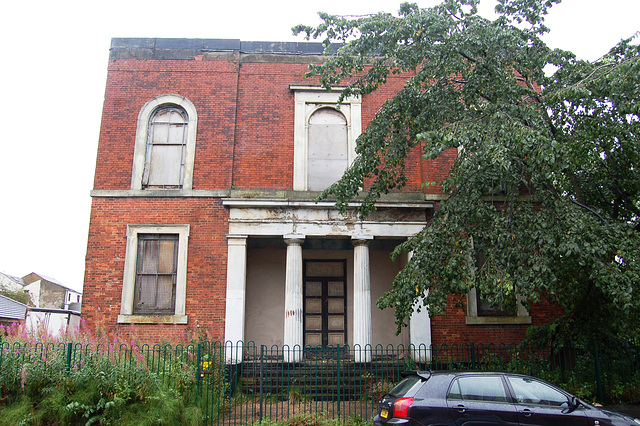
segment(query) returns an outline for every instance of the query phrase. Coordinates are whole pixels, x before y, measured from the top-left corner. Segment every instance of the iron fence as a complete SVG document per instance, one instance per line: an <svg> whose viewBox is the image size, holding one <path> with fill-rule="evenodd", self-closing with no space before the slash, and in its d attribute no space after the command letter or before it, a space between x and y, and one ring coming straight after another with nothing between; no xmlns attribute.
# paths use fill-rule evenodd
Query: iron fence
<svg viewBox="0 0 640 426"><path fill-rule="evenodd" d="M368 420L375 414L377 401L401 379L401 373L406 370L490 370L514 372L532 375L556 384L581 397L611 404L640 401L640 358L638 348L617 343L601 343L577 347L532 347L521 345L467 343L432 346L382 346L290 347L257 345L252 342L204 342L185 345L148 345L132 342L91 345L79 343L0 343L0 369L18 369L27 362L42 362L67 374L82 368L85 363L98 360L119 363L125 372L137 368L144 368L154 373L163 385L172 387L189 376L188 384L196 396L195 400L209 424L224 425L250 424L267 419L277 420L305 413L314 413L341 419L356 417Z"/></svg>

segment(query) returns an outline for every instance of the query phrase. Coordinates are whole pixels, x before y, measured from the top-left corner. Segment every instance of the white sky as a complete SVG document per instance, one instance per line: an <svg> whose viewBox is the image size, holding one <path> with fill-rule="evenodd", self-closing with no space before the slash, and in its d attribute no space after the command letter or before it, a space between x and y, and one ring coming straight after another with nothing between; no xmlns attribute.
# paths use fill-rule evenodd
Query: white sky
<svg viewBox="0 0 640 426"><path fill-rule="evenodd" d="M0 68L2 130L0 142L0 271L17 277L35 272L54 278L68 286L80 289L83 281L92 187L110 42L112 37L228 38L249 41L303 41L302 37L293 37L290 28L297 24L316 24L318 10L339 14L363 14L381 11L397 12L399 0L325 0L318 2L299 0L180 0L111 0L107 1L39 0L14 0L3 4L0 20L1 59ZM622 38L630 37L640 29L640 0L566 0L553 8L546 21L551 30L545 39L550 46L571 50L584 59L595 60ZM439 0L418 0L420 7L435 5ZM482 9L491 11L494 1L483 0Z"/></svg>

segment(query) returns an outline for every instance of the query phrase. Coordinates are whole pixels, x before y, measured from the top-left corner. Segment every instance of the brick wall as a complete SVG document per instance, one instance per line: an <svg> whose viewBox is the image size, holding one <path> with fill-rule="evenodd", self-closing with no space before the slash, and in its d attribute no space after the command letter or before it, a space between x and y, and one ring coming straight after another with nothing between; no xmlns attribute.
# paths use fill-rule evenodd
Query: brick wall
<svg viewBox="0 0 640 426"><path fill-rule="evenodd" d="M198 112L198 126L194 172L194 189L228 189L231 185L234 126L236 110L237 64L229 61L186 61L182 60L146 61L128 59L111 61L109 65L97 158L94 189L130 189L131 183L132 165L138 114L147 101L161 94L176 94L189 98Z"/></svg>
<svg viewBox="0 0 640 426"><path fill-rule="evenodd" d="M527 330L530 325L466 325L465 321L466 313L466 298L450 296L448 300L447 307L445 314L435 316L431 319L432 341L434 345L458 343L459 342L490 343L516 344L522 341ZM538 326L547 324L557 317L560 311L559 305L547 299L543 300L530 308L529 313L532 321L531 326Z"/></svg>
<svg viewBox="0 0 640 426"><path fill-rule="evenodd" d="M142 199L124 198L94 198L92 205L85 275L85 290L83 298L83 315L90 327L103 327L107 330L115 330L117 317L120 312L128 224L190 224L188 252L186 307L191 329L199 325L209 331L213 339L222 339L224 332L226 286L226 238L228 214L218 199L203 198L191 199L157 198ZM120 325L121 332L134 331L138 335L154 335L163 339L168 337L167 330L183 335L187 331L185 326L162 326L160 330L154 325Z"/></svg>
<svg viewBox="0 0 640 426"><path fill-rule="evenodd" d="M193 184L193 190L258 189L291 190L293 183L293 147L294 97L288 85L317 83L303 77L309 65L295 62L239 62L239 52L230 52L215 60L203 60L204 54L190 60L112 59L109 63L94 185L95 190L127 190L131 188L132 165L138 114L146 102L161 94L177 94L190 99L198 113L198 121ZM93 198L87 254L83 302L83 316L90 328L103 327L107 330L154 340L182 340L199 329L208 331L210 339L222 339L224 333L228 212L222 205L220 198L198 198L102 197ZM187 224L191 226L188 250L186 309L189 325L116 325L116 319L120 311L126 243L127 224ZM434 318L432 324L434 343L449 342L453 339L485 340L500 335L500 340L520 340L524 334L525 326L501 327L476 326L471 328L464 324L464 312L451 307L446 316ZM455 150L448 150L435 160L423 160L419 144L411 153L407 163L408 183L405 191L441 193L440 185L422 188L422 182L439 182L446 178L450 166L456 155ZM382 89L362 99L362 125L364 130L384 102L400 90L407 76L393 75Z"/></svg>

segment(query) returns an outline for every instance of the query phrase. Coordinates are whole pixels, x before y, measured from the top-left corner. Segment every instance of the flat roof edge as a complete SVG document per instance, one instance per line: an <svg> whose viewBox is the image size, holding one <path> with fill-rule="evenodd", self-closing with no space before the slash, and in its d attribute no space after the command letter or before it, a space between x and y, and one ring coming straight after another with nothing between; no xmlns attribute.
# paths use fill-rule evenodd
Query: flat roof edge
<svg viewBox="0 0 640 426"><path fill-rule="evenodd" d="M236 52L248 54L279 54L302 55L325 55L325 49L322 43L314 42L280 42L258 41L244 41L237 39L198 39L176 38L112 38L110 50L115 57L121 57L117 52L124 52L128 55L138 51L147 52L146 57L185 59L191 58L191 56L209 52ZM332 49L333 53L337 46Z"/></svg>

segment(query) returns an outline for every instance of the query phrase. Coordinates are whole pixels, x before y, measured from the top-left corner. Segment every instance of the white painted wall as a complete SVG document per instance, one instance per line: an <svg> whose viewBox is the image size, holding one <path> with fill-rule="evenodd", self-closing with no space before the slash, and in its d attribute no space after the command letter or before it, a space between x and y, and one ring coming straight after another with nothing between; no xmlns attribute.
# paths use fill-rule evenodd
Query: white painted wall
<svg viewBox="0 0 640 426"><path fill-rule="evenodd" d="M261 248L248 250L245 332L245 341L254 341L256 345L282 345L284 333L284 313L286 248ZM379 310L374 303L384 292L390 289L393 279L403 265L402 262L391 262L389 250L370 250L371 266L372 326L372 345L396 345L409 343L408 333L406 329L398 336L395 335L394 314L392 310ZM303 250L303 259L347 259L347 318L348 326L347 339L349 344L353 344L353 250Z"/></svg>

